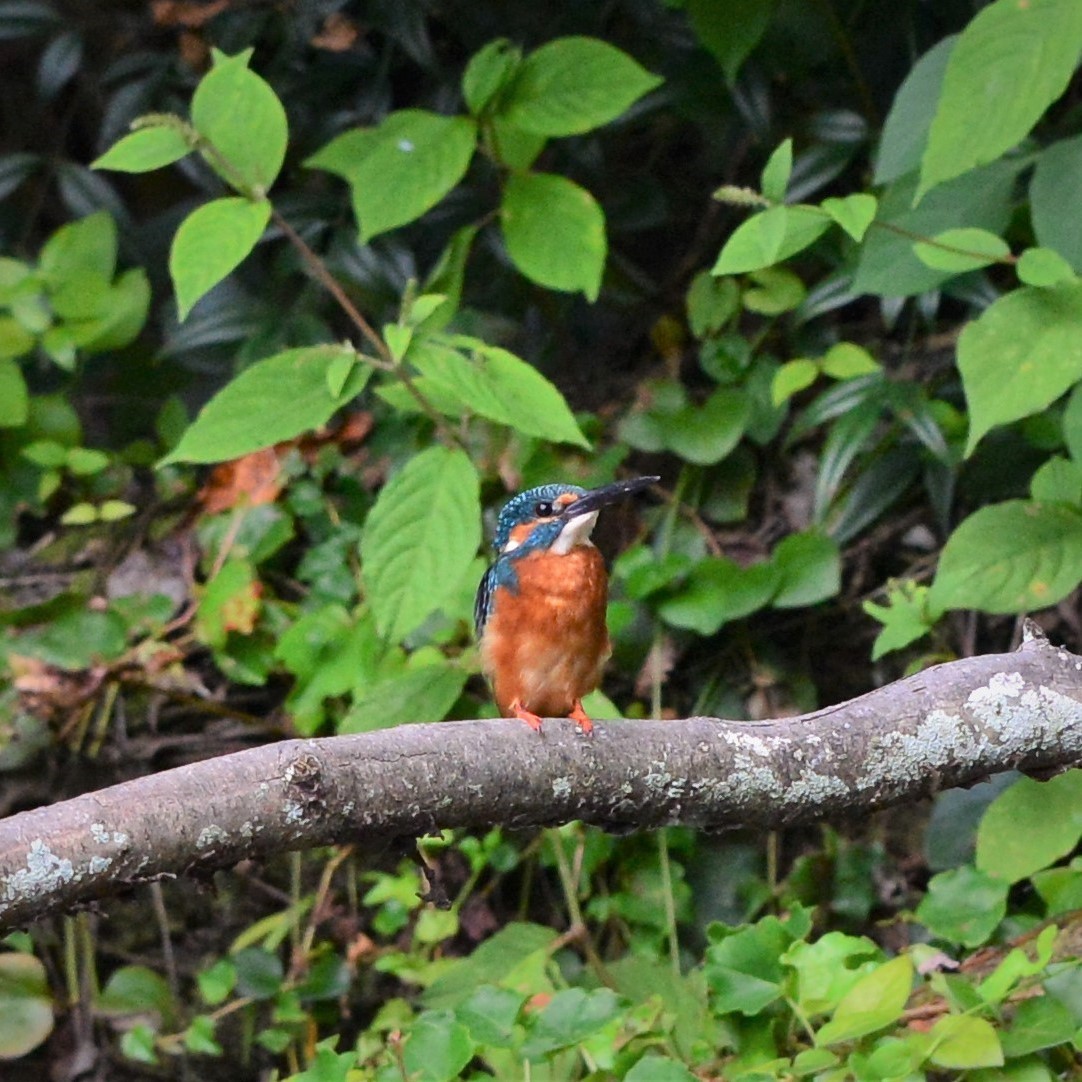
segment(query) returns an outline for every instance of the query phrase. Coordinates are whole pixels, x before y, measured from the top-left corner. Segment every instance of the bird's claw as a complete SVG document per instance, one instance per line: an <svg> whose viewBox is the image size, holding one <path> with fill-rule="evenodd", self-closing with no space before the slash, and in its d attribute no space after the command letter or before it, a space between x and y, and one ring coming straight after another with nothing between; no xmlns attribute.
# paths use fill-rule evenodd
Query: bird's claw
<svg viewBox="0 0 1082 1082"><path fill-rule="evenodd" d="M514 717L527 723L531 729L538 733L541 733L542 721L540 716L528 710L516 699L511 704L511 711Z"/></svg>
<svg viewBox="0 0 1082 1082"><path fill-rule="evenodd" d="M591 735L593 730L593 724L590 718L586 714L582 706L581 701L576 701L573 706L571 711L568 716L577 723L579 729L585 735Z"/></svg>

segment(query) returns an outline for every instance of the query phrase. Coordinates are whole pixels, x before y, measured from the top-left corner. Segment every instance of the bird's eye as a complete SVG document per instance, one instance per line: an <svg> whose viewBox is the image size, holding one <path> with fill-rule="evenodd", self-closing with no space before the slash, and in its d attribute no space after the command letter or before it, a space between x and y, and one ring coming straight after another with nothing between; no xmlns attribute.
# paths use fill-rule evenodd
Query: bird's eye
<svg viewBox="0 0 1082 1082"><path fill-rule="evenodd" d="M535 513L537 517L546 518L552 516L553 512L553 504L549 501L541 501L536 504L535 509Z"/></svg>

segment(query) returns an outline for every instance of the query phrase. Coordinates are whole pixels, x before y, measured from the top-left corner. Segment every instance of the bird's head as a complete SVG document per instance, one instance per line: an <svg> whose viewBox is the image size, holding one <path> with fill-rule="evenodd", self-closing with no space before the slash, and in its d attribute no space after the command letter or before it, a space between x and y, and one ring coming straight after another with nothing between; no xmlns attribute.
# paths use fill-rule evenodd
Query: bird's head
<svg viewBox="0 0 1082 1082"><path fill-rule="evenodd" d="M573 485L555 483L532 488L513 497L501 510L493 544L499 555L519 557L533 551L547 551L562 555L588 540L601 508L625 496L643 489L660 479L656 477L641 477L589 490Z"/></svg>

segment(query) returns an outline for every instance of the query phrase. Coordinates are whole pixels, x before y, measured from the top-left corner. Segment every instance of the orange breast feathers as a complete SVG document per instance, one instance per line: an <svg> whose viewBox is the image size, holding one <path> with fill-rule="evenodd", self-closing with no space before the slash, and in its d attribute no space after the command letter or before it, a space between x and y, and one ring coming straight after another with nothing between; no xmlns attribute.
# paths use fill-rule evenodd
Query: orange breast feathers
<svg viewBox="0 0 1082 1082"><path fill-rule="evenodd" d="M520 583L517 594L503 587L496 592L481 643L483 669L493 688L495 700L505 716L510 715L513 700L542 717L567 717L575 702L598 686L604 664L612 652L606 626L607 577L602 556L593 545L578 545L562 556L541 551L528 554L513 563Z"/></svg>

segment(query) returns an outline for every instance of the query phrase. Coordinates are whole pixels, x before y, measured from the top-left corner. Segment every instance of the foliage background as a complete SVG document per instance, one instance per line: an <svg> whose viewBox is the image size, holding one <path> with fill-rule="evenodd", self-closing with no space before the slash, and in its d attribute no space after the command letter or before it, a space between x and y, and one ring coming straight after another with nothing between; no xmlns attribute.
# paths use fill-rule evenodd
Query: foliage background
<svg viewBox="0 0 1082 1082"><path fill-rule="evenodd" d="M0 2L0 646L0 807L5 813L257 740L490 713L467 629L485 522L509 491L556 478L600 484L621 469L663 476L652 501L605 516L599 542L615 563L610 621L617 650L599 715L769 717L837 701L935 661L1010 646L1018 614L1035 609L1054 638L1077 651L1082 441L1078 62L1082 31L1073 3L627 2L609 4L233 3L71 4ZM679 830L621 840L584 830L427 839L419 854L314 853L220 879L214 897L171 883L109 908L133 921L79 915L10 939L0 964L11 1069L125 1076L471 1077L774 1078L1054 1077L1072 1068L1081 1018L1068 915L1077 905L1078 785L1072 774L1047 785L994 783L856 828L718 840ZM608 44L594 98L559 91L589 70L581 56L547 84L544 69L586 39ZM390 144L424 149L422 122L442 133L422 182L379 157ZM140 138L160 159L117 158L132 121L147 116Z"/></svg>

